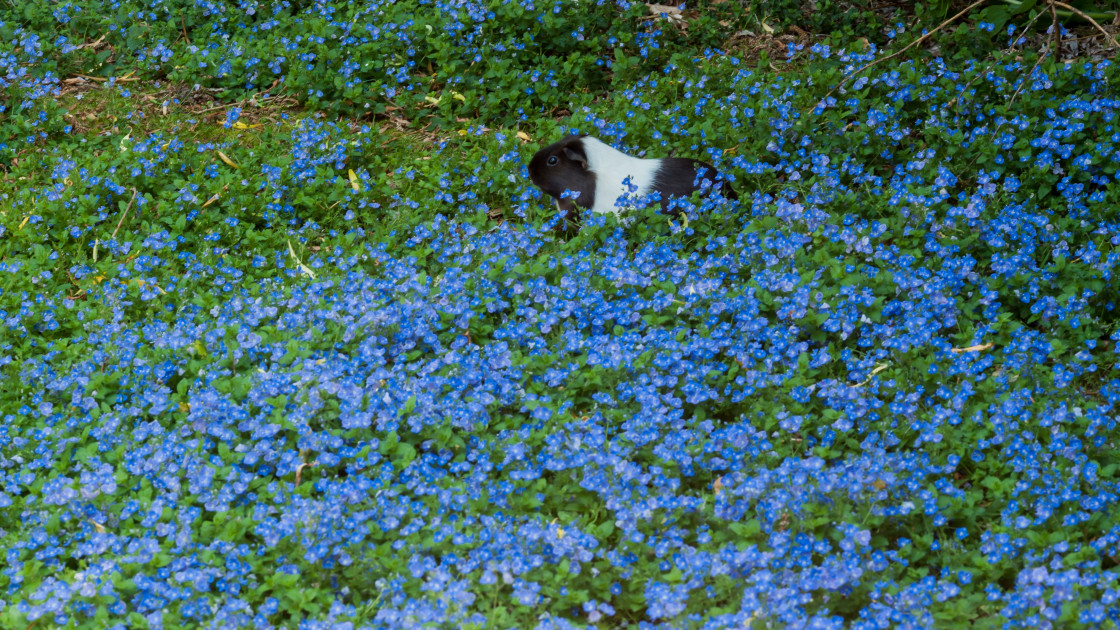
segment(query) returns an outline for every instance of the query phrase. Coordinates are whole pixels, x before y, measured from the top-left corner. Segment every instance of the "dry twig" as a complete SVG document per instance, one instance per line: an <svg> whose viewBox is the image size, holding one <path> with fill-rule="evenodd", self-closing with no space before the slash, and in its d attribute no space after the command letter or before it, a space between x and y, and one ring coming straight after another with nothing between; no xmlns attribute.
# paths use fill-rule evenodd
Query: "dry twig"
<svg viewBox="0 0 1120 630"><path fill-rule="evenodd" d="M1032 76L1047 56L1049 56L1049 51L1044 51L1039 57L1030 71L1020 84L1009 101L1009 105L1013 103L1026 84L1028 79ZM1056 13L1052 2L1049 6L1052 18L1052 31L1060 31ZM1023 30L1024 32L1028 31L1030 27L1038 17L1042 15L1040 11L1028 24ZM1059 37L1059 44L1053 51L1056 56L1060 51L1060 34Z"/></svg>
<svg viewBox="0 0 1120 630"><path fill-rule="evenodd" d="M1120 43L1110 34L1094 19L1077 8L1059 0L1049 0L1051 7L1058 6L1068 10L1076 14L1085 19L1089 22L1120 50Z"/></svg>
<svg viewBox="0 0 1120 630"><path fill-rule="evenodd" d="M132 190L132 196L129 202L126 206L118 223L111 236L114 239L128 213L137 195L137 191L134 187Z"/></svg>
<svg viewBox="0 0 1120 630"><path fill-rule="evenodd" d="M934 29L928 32L898 51L887 56L875 60L861 67L846 77L823 97L820 102L824 102L834 93L845 85L854 77L864 71L878 64L896 57L904 53L911 48L920 44L931 37L945 27L978 6L988 1L986 0L978 0L953 16L944 21Z"/></svg>
<svg viewBox="0 0 1120 630"><path fill-rule="evenodd" d="M997 56L982 72L977 73L965 86L958 95L949 102L949 107L954 107L959 101L960 97L964 95L972 85L982 77L986 76L989 71L1002 60ZM1042 13L1040 12L1026 24L1022 31L1027 32ZM1035 69L1038 65L1046 55L1043 55L1036 64ZM1014 42L1010 50L1014 50L1017 47ZM1020 88L1025 84L1025 80L1020 86ZM1030 74L1033 74L1034 70L1033 68ZM1013 95L1012 101L1015 99Z"/></svg>

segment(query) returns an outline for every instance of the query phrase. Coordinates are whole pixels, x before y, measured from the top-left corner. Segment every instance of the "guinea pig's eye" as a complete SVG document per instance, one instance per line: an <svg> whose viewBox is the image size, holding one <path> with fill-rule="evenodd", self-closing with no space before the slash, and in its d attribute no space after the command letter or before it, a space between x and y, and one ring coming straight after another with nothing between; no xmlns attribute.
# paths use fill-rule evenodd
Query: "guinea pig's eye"
<svg viewBox="0 0 1120 630"><path fill-rule="evenodd" d="M553 155L548 158L547 163L549 166L553 166L557 164L559 161L557 156Z"/></svg>

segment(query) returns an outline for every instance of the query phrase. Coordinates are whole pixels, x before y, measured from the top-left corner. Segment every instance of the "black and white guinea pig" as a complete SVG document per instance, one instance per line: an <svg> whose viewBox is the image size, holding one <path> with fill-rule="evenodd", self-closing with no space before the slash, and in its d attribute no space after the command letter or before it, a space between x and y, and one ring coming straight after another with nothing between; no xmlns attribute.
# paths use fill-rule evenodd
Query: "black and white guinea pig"
<svg viewBox="0 0 1120 630"><path fill-rule="evenodd" d="M567 212L575 210L577 205L597 213L618 212L616 201L623 195L632 193L623 182L629 177L630 185L638 188L632 194L640 196L660 192L662 209L667 209L671 198L688 196L701 188L706 179L711 189L718 189L727 199L737 199L737 195L728 182L722 180L713 166L703 161L686 158L643 159L630 156L617 150L595 138L584 135L572 135L539 150L529 162L528 171L532 182L556 200L561 210ZM575 199L560 197L565 190L579 193Z"/></svg>

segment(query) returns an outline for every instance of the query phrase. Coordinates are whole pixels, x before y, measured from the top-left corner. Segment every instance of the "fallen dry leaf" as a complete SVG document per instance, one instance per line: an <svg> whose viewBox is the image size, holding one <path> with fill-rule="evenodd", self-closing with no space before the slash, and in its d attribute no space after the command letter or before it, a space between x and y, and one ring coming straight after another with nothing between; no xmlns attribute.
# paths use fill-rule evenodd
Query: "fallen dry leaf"
<svg viewBox="0 0 1120 630"><path fill-rule="evenodd" d="M987 350L993 347L993 343L987 343L980 345L976 345L963 348L952 348L951 352L955 353L972 352L977 352Z"/></svg>
<svg viewBox="0 0 1120 630"><path fill-rule="evenodd" d="M216 152L221 161L231 167L235 169L241 168L220 150Z"/></svg>
<svg viewBox="0 0 1120 630"><path fill-rule="evenodd" d="M675 6L656 4L649 4L647 6L651 14L655 17L659 17L664 14L670 22L683 22L684 20L681 9Z"/></svg>

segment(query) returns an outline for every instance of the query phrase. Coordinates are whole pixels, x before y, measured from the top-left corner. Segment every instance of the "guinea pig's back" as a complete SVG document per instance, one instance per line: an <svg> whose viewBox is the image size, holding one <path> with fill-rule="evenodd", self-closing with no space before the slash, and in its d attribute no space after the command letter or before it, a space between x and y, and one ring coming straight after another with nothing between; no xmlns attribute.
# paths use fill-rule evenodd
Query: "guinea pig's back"
<svg viewBox="0 0 1120 630"><path fill-rule="evenodd" d="M660 160L660 167L654 177L654 189L662 193L663 197L676 196L688 196L700 189L700 185L704 179L711 181L714 187L718 171L712 165L702 161L688 158L665 158ZM729 199L737 199L737 195L727 182L721 181L720 189L723 196ZM701 178L697 181L697 175L700 170L704 170Z"/></svg>

